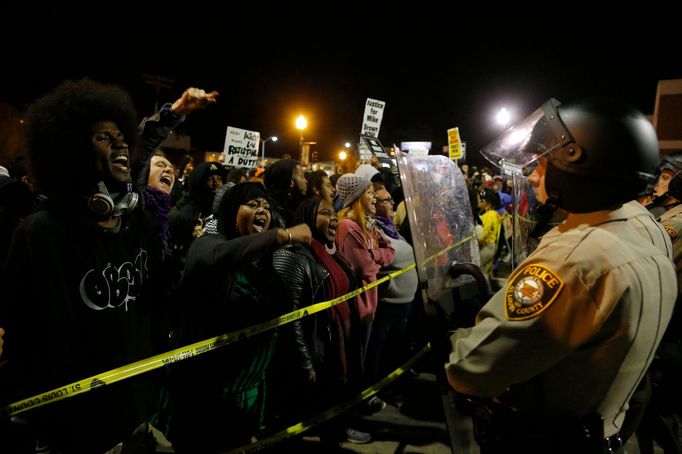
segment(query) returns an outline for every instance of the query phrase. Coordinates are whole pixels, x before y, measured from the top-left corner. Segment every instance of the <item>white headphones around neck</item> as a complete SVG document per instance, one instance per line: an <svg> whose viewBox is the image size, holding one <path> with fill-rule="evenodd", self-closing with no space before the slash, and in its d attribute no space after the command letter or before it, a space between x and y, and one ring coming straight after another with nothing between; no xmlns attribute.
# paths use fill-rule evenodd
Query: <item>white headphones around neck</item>
<svg viewBox="0 0 682 454"><path fill-rule="evenodd" d="M107 219L111 217L119 216L135 208L139 199L139 195L132 190L132 184L127 183L127 191L120 194L114 194L113 199L103 181L100 181L97 186L97 191L88 198L87 205L91 212L95 214L98 218Z"/></svg>

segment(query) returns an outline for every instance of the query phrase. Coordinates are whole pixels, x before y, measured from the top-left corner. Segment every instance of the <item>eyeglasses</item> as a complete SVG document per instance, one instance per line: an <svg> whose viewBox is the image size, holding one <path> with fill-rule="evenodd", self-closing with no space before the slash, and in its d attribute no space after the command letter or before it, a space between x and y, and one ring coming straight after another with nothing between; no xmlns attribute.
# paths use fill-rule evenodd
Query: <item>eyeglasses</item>
<svg viewBox="0 0 682 454"><path fill-rule="evenodd" d="M380 199L376 198L376 202L379 203L388 203L392 204L394 202L392 198Z"/></svg>

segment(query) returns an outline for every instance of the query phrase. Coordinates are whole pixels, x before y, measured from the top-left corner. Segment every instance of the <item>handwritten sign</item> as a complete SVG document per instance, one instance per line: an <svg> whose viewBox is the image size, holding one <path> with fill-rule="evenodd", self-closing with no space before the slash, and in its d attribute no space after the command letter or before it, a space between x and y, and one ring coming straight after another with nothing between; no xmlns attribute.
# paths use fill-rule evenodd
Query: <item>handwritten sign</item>
<svg viewBox="0 0 682 454"><path fill-rule="evenodd" d="M255 132L229 126L227 128L224 150L224 165L229 166L251 168L255 168L259 159L258 152L258 146L260 142L260 132Z"/></svg>
<svg viewBox="0 0 682 454"><path fill-rule="evenodd" d="M362 128L360 134L366 136L378 138L381 123L386 102L367 98L364 111Z"/></svg>
<svg viewBox="0 0 682 454"><path fill-rule="evenodd" d="M448 134L449 154L450 159L458 159L462 158L462 146L461 139L459 133L458 127L453 128L447 130Z"/></svg>

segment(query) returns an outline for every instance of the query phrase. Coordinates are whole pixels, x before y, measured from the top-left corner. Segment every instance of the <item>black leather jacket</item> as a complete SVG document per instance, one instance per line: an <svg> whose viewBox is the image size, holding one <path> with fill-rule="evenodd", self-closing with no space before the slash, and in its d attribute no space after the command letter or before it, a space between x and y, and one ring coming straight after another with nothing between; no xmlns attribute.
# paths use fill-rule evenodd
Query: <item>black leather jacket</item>
<svg viewBox="0 0 682 454"><path fill-rule="evenodd" d="M302 245L291 245L277 250L273 255L273 268L282 280L286 283L292 310L296 310L328 299L323 283L329 276L328 270L319 264L310 250ZM329 343L331 339L331 329L327 311L322 311L312 316L308 316L284 326L282 333L281 343L288 352L293 345L293 353L296 358L296 365L304 370L317 369L324 360L324 345Z"/></svg>

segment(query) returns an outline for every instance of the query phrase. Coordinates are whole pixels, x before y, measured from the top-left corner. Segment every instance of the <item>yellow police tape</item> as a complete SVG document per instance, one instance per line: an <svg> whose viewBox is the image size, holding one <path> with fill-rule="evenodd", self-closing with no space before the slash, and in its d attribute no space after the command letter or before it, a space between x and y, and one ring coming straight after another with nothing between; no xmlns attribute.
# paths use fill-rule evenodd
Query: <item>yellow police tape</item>
<svg viewBox="0 0 682 454"><path fill-rule="evenodd" d="M532 224L537 224L539 220L537 219L530 219L519 215L518 217L520 221ZM564 220L561 220L553 222L548 222L547 225L548 229L550 227L554 227L562 223L563 221Z"/></svg>
<svg viewBox="0 0 682 454"><path fill-rule="evenodd" d="M274 434L264 439L245 446L228 451L226 454L238 454L254 452L276 444L285 439L302 433L315 426L329 419L350 409L360 402L372 396L391 383L401 375L414 366L431 348L430 343L427 343L420 351L398 368L374 385L356 394L348 400L321 413L296 424Z"/></svg>
<svg viewBox="0 0 682 454"><path fill-rule="evenodd" d="M278 327L329 308L362 293L415 267L414 263L404 268L396 271L370 284L366 285L340 297L328 301L315 304L306 307L283 315L269 321L201 341L134 362L127 365L86 378L10 404L0 409L0 415L14 415L87 392L98 387L108 385L208 352L243 339ZM448 251L472 239L473 234L453 244L424 260L425 264Z"/></svg>

